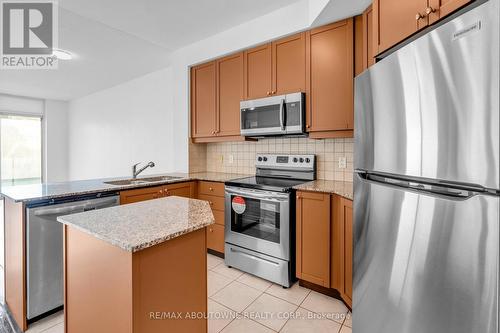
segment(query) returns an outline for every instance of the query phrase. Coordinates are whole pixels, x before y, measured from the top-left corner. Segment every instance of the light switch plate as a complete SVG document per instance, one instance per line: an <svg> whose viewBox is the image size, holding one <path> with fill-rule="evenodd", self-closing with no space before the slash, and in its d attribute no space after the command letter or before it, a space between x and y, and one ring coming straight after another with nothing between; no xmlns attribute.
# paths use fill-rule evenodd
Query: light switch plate
<svg viewBox="0 0 500 333"><path fill-rule="evenodd" d="M233 164L234 162L234 155L230 154L228 157L228 162L229 164Z"/></svg>
<svg viewBox="0 0 500 333"><path fill-rule="evenodd" d="M347 166L346 157L340 157L338 161L338 165L339 169L345 169Z"/></svg>

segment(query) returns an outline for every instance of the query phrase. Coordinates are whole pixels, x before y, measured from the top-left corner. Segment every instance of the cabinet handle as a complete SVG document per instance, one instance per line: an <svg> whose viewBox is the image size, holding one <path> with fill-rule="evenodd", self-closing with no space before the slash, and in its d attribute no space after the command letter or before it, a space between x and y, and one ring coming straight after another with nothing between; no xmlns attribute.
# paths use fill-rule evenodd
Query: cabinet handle
<svg viewBox="0 0 500 333"><path fill-rule="evenodd" d="M435 9L430 6L428 7L427 7L425 12L427 16L437 11L435 10L437 9Z"/></svg>
<svg viewBox="0 0 500 333"><path fill-rule="evenodd" d="M268 97L271 93L269 91L265 94L267 94Z"/></svg>
<svg viewBox="0 0 500 333"><path fill-rule="evenodd" d="M306 128L310 128L310 125L308 124L307 123Z"/></svg>
<svg viewBox="0 0 500 333"><path fill-rule="evenodd" d="M210 230L208 231L213 232L213 229L211 228L208 229Z"/></svg>
<svg viewBox="0 0 500 333"><path fill-rule="evenodd" d="M271 94L276 94L276 91L271 91Z"/></svg>
<svg viewBox="0 0 500 333"><path fill-rule="evenodd" d="M209 189L209 191L213 191L214 190L211 186Z"/></svg>
<svg viewBox="0 0 500 333"><path fill-rule="evenodd" d="M416 16L416 21L420 21L418 20L425 18L425 15L420 14L422 13L417 13Z"/></svg>
<svg viewBox="0 0 500 333"><path fill-rule="evenodd" d="M163 192L163 190L159 190L159 193L162 194Z"/></svg>
<svg viewBox="0 0 500 333"><path fill-rule="evenodd" d="M212 207L213 203L212 201L211 201L209 201L209 205L211 205Z"/></svg>

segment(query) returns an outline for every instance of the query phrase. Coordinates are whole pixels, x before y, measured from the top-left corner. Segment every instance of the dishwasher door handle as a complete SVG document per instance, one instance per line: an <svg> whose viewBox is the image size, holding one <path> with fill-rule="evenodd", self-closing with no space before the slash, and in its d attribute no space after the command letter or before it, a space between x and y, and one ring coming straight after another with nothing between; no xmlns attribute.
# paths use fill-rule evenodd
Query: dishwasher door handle
<svg viewBox="0 0 500 333"><path fill-rule="evenodd" d="M73 206L56 208L50 208L38 210L34 212L34 215L37 216L59 215L65 215L79 211L82 212L86 206L87 205L77 205Z"/></svg>

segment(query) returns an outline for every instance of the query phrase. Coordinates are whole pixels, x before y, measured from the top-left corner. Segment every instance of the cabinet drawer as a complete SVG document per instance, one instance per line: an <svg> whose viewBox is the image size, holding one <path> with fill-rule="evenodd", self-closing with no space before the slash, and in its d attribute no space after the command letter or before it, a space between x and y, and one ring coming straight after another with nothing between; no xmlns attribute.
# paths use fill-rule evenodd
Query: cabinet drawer
<svg viewBox="0 0 500 333"><path fill-rule="evenodd" d="M198 188L198 192L199 194L212 195L223 197L224 195L224 183L214 182L209 182L201 181L203 182L199 182Z"/></svg>
<svg viewBox="0 0 500 333"><path fill-rule="evenodd" d="M225 220L224 211L217 210L213 210L212 209L215 220L215 223L224 226L225 224Z"/></svg>
<svg viewBox="0 0 500 333"><path fill-rule="evenodd" d="M210 195L206 195L200 194L198 197L199 200L204 200L209 202L212 209L215 210L224 211L224 197L219 197Z"/></svg>
<svg viewBox="0 0 500 333"><path fill-rule="evenodd" d="M207 248L222 253L224 253L224 226L218 225L219 224L215 224L207 227L206 233L207 241Z"/></svg>

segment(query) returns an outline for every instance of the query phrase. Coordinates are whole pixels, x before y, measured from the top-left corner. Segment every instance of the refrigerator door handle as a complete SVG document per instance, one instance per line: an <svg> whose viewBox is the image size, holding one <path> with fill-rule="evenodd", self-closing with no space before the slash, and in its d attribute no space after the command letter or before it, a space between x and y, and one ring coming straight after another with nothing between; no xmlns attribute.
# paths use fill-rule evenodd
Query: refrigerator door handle
<svg viewBox="0 0 500 333"><path fill-rule="evenodd" d="M365 172L357 173L357 176L367 181L377 183L395 186L420 192L423 192L429 195L446 197L450 199L461 200L466 200L478 194L489 194L489 191L475 187L466 188L465 185L460 187L456 187L445 185L420 182L412 179L407 179L382 175L373 174Z"/></svg>

